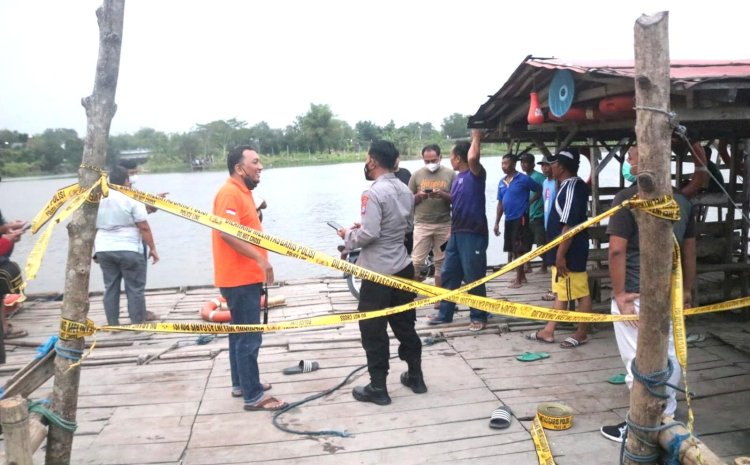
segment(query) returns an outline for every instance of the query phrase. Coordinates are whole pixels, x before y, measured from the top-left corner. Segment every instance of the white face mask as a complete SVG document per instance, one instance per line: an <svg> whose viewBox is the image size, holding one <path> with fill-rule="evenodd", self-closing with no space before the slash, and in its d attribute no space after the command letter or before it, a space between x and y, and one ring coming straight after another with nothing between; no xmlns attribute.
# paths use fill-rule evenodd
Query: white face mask
<svg viewBox="0 0 750 465"><path fill-rule="evenodd" d="M434 173L435 172L438 170L440 165L437 163L432 163L424 165L426 166L426 167L429 171Z"/></svg>

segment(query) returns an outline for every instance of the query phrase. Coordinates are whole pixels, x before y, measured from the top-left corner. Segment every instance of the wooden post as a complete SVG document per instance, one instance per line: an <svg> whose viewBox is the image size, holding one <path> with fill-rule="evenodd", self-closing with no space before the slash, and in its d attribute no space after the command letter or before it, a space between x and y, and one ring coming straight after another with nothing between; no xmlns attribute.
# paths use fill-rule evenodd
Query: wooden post
<svg viewBox="0 0 750 465"><path fill-rule="evenodd" d="M714 453L703 443L699 439L692 437L682 442L678 452L679 462L684 465L725 465L725 462ZM686 428L676 425L660 432L658 437L659 443L663 449L669 451L671 441L678 435L686 435L690 433Z"/></svg>
<svg viewBox="0 0 750 465"><path fill-rule="evenodd" d="M670 174L670 145L671 129L667 113L670 108L670 73L668 30L668 12L661 12L652 16L642 15L635 23L635 55L636 131L639 153L639 168L638 183L640 198L654 198L671 193ZM636 211L640 240L640 317L635 365L640 373L647 374L663 370L666 366L671 307L670 284L670 273L672 261L672 222ZM633 423L646 427L654 427L660 424L664 406L664 400L651 395L642 383L635 381L631 391L629 416ZM626 446L627 450L634 455L647 456L655 454L657 450L647 444L657 444L657 433L649 433L630 428ZM637 463L626 458L625 464Z"/></svg>
<svg viewBox="0 0 750 465"><path fill-rule="evenodd" d="M29 422L28 423L29 415L27 401L22 397L17 395L10 398L4 399L0 401L0 424L2 424L6 453L6 463L17 465L33 465L32 456L32 451L30 445Z"/></svg>
<svg viewBox="0 0 750 465"><path fill-rule="evenodd" d="M93 94L81 100L87 114L87 131L82 160L83 165L103 168L105 164L110 124L116 110L115 96L118 79L124 15L124 0L105 0L96 12L99 28L99 49ZM89 278L98 204L86 202L73 216L68 228L69 247L62 313L62 318L85 323L89 307ZM55 361L55 378L53 392L52 410L62 418L75 422L80 378L80 366L70 368L74 362L64 357L57 357ZM51 425L49 429L46 457L46 463L63 464L70 463L73 433ZM86 189L93 185L99 178L99 172L86 168L79 168L79 184ZM61 340L57 343L67 349L74 351L84 349L84 339Z"/></svg>

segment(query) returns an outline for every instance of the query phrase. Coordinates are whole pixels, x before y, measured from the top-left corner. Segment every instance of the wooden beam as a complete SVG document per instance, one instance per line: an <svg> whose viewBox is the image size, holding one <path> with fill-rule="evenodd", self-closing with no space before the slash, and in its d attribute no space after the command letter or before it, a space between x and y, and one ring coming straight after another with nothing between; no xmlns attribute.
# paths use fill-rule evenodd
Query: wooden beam
<svg viewBox="0 0 750 465"><path fill-rule="evenodd" d="M659 434L658 441L663 449L669 451L676 436L690 435L687 440L682 441L677 456L681 465L725 465L725 462L715 454L701 441L692 435L687 429L677 424L669 428L662 430Z"/></svg>
<svg viewBox="0 0 750 465"><path fill-rule="evenodd" d="M0 400L0 424L2 424L6 454L6 463L17 465L33 465L28 421L29 415L27 402L22 396L16 396Z"/></svg>
<svg viewBox="0 0 750 465"><path fill-rule="evenodd" d="M3 397L11 397L15 395L20 395L24 397L29 397L34 391L45 383L53 376L55 368L55 351L53 350L40 359L32 361L24 367L5 384Z"/></svg>
<svg viewBox="0 0 750 465"><path fill-rule="evenodd" d="M607 165L611 160L612 158L616 158L616 152L622 151L625 146L629 149L632 144L631 138L624 138L619 141L617 146L613 149L608 149L608 153L605 157L596 168L596 175L598 176L600 173Z"/></svg>
<svg viewBox="0 0 750 465"><path fill-rule="evenodd" d="M643 15L635 23L635 54L636 130L639 152L638 196L644 199L652 199L671 194L669 157L671 129L668 115L670 90L670 73L668 27L668 12L661 12L651 16ZM640 266L640 306L636 357L632 365L646 376L666 370L671 308L670 280L672 264L672 223L667 220L637 212L636 217L639 232ZM634 431L632 425L639 425L645 428L654 428L660 424L664 408L663 400L651 394L643 382L634 382L631 389L629 417L632 424L625 447L631 455L641 457L657 456L657 432L645 430ZM625 456L624 461L626 465L656 464L656 459L636 461ZM664 386L654 388L664 394Z"/></svg>
<svg viewBox="0 0 750 465"><path fill-rule="evenodd" d="M87 132L82 157L82 165L79 171L79 185L84 189L91 188L100 177L98 170L104 169L105 165L111 122L116 110L115 100L119 71L123 32L124 0L103 0L102 5L95 11L99 28L99 49L92 95L82 99L87 118ZM99 203L87 203L74 212L67 227L69 239L64 295L61 318L82 323L86 323L89 307L89 282L92 252L96 230L95 225ZM80 364L74 365L76 361L63 357L55 357L55 377L51 410L66 421L76 421L80 373ZM47 443L45 462L65 465L71 462L73 432L50 424ZM57 345L70 353L82 352L84 343L83 337L69 340L60 339Z"/></svg>
<svg viewBox="0 0 750 465"><path fill-rule="evenodd" d="M703 109L697 108L673 107L673 109L680 121L719 121L742 120L746 120L750 119L750 107L743 106L741 107L730 107L708 108Z"/></svg>
<svg viewBox="0 0 750 465"><path fill-rule="evenodd" d="M584 90L576 93L574 103L578 103L590 100L603 98L609 96L618 95L626 93L634 93L634 86L632 80L624 78L621 82L612 83L590 89Z"/></svg>

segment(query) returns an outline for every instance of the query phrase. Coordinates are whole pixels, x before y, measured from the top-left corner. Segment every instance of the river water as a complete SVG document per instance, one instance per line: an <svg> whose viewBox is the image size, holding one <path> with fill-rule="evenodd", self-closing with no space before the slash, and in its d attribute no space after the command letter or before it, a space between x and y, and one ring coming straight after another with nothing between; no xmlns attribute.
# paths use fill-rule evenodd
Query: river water
<svg viewBox="0 0 750 465"><path fill-rule="evenodd" d="M340 240L326 222L332 220L346 226L359 219L360 195L370 184L363 178L363 162L345 164L265 169L256 193L267 200L268 207L264 212L263 228L266 232L335 256ZM147 288L156 288L213 284L210 229L164 212L148 215L161 261L155 265L149 264ZM210 213L214 195L227 177L227 171L160 174L141 173L133 187L150 193L169 192L168 198ZM4 179L0 184L0 207L6 220L31 220L46 204L57 189L76 182L76 177L35 179ZM68 244L67 229L61 225L56 228L36 279L28 282L27 293L59 292L63 290ZM336 271L283 256L271 255L277 280L340 275ZM499 156L481 158L488 173L486 209L491 231L495 215L497 185L502 176ZM23 267L37 237L27 233L17 245L11 258ZM490 233L488 264L504 263L508 257L502 251L502 236L496 237ZM92 262L90 286L91 291L101 291L103 286L100 268ZM420 160L407 160L400 165L413 172L424 164ZM604 178L616 179L619 164L611 163L605 171ZM586 180L589 173L589 165L583 161L579 175ZM449 161L444 157L442 164L449 166Z"/></svg>

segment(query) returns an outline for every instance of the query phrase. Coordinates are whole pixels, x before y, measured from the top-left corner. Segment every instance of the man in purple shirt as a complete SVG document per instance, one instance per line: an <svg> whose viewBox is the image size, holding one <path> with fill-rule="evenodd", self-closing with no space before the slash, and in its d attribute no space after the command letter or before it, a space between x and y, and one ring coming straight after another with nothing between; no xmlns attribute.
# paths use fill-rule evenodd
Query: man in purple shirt
<svg viewBox="0 0 750 465"><path fill-rule="evenodd" d="M485 209L485 196L486 172L480 161L480 149L481 131L474 129L471 135L471 143L464 141L458 143L452 148L450 160L453 169L458 171L451 188L452 215L451 222L451 234L447 244L441 273L443 287L450 290L459 288L462 282L471 283L485 276L487 263L486 254L488 243L488 227ZM439 314L429 317L428 324L434 325L452 322L456 306L454 302L442 301ZM487 312L471 308L469 331L479 331L485 328L488 316ZM470 294L485 297L487 292L483 283L469 291Z"/></svg>

